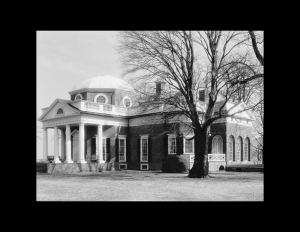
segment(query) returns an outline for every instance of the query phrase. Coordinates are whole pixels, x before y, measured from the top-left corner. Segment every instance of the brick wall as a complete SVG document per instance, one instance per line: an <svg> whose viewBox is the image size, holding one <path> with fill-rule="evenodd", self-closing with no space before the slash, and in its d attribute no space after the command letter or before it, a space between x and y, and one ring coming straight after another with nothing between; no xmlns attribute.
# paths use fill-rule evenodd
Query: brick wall
<svg viewBox="0 0 300 232"><path fill-rule="evenodd" d="M248 137L250 140L250 159L251 161L252 153L252 148L251 144L252 138L252 127L233 123L226 122L226 133L227 141L229 141L229 137L232 135L234 137L235 145L234 151L236 151L237 141L238 137L241 136L243 142L242 145L242 152L244 156L244 142L246 137Z"/></svg>
<svg viewBox="0 0 300 232"><path fill-rule="evenodd" d="M169 133L173 133L179 130L179 125L168 124L164 125L160 124L156 124L154 125L133 126L129 128L130 150L130 155L131 159L128 166L128 169L135 169L140 170L140 163L138 157L140 154L139 147L138 142L139 144L140 135L148 134L150 140L151 140L150 144L149 165L149 170L161 170L162 163L164 156L164 132L169 131Z"/></svg>

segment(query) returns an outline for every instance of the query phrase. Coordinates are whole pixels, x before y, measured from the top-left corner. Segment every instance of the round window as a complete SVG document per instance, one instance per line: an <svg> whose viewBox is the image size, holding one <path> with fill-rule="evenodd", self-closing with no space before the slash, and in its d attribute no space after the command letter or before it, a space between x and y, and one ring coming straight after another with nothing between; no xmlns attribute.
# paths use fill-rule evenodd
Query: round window
<svg viewBox="0 0 300 232"><path fill-rule="evenodd" d="M103 96L98 96L96 100L98 103L105 103L106 102L106 98Z"/></svg>
<svg viewBox="0 0 300 232"><path fill-rule="evenodd" d="M128 97L124 97L123 104L125 107L131 107L132 103L131 99Z"/></svg>

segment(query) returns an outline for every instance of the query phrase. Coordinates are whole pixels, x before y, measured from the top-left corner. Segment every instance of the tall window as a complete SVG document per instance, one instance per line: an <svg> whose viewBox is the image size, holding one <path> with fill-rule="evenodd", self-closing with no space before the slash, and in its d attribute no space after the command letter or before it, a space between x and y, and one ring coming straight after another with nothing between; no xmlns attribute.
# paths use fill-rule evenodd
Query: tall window
<svg viewBox="0 0 300 232"><path fill-rule="evenodd" d="M119 138L119 161L121 162L125 162L126 160L126 138Z"/></svg>
<svg viewBox="0 0 300 232"><path fill-rule="evenodd" d="M176 139L176 135L168 135L168 154L176 154L177 148Z"/></svg>
<svg viewBox="0 0 300 232"><path fill-rule="evenodd" d="M215 154L223 154L223 141L221 136L217 135L213 138L212 145L212 153Z"/></svg>
<svg viewBox="0 0 300 232"><path fill-rule="evenodd" d="M192 140L187 140L190 138L188 137L184 139L184 153L187 154L193 154L194 152L194 139Z"/></svg>
<svg viewBox="0 0 300 232"><path fill-rule="evenodd" d="M228 150L228 155L227 157L228 161L233 161L233 154L234 140L233 136L231 136L229 137Z"/></svg>
<svg viewBox="0 0 300 232"><path fill-rule="evenodd" d="M141 144L140 148L141 150L140 155L141 153L141 159L140 159L143 163L143 161L146 162L148 161L148 137L146 136L141 136L141 141L140 145Z"/></svg>
<svg viewBox="0 0 300 232"><path fill-rule="evenodd" d="M249 157L249 151L250 145L249 138L246 138L244 144L244 159L245 161L248 160L246 161L250 160Z"/></svg>
<svg viewBox="0 0 300 232"><path fill-rule="evenodd" d="M241 160L241 156L242 154L241 153L242 139L240 136L237 141L236 157L236 161L240 161Z"/></svg>

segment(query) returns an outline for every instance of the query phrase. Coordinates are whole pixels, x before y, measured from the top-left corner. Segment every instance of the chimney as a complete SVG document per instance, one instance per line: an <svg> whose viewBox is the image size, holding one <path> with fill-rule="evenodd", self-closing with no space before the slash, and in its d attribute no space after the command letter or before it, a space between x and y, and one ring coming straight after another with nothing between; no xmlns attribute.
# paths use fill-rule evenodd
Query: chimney
<svg viewBox="0 0 300 232"><path fill-rule="evenodd" d="M165 82L161 81L157 81L156 84L156 96L160 96L163 90L164 90Z"/></svg>
<svg viewBox="0 0 300 232"><path fill-rule="evenodd" d="M205 102L205 90L203 89L204 90L200 90L199 93L199 101Z"/></svg>

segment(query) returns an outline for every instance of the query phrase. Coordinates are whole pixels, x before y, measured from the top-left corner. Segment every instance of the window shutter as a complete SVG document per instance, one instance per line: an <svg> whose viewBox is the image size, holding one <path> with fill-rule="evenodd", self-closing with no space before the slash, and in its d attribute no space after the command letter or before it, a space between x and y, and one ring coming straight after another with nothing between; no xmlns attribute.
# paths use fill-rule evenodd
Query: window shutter
<svg viewBox="0 0 300 232"><path fill-rule="evenodd" d="M127 136L126 141L126 162L129 162L130 160L130 154L129 156L130 152L130 140Z"/></svg>
<svg viewBox="0 0 300 232"><path fill-rule="evenodd" d="M140 149L141 144L140 143L140 137L138 137L137 140L137 161L140 162L140 158L141 154Z"/></svg>
<svg viewBox="0 0 300 232"><path fill-rule="evenodd" d="M115 161L118 162L119 162L119 154L118 149L119 151L118 147L119 149L119 140L117 137L115 140Z"/></svg>
<svg viewBox="0 0 300 232"><path fill-rule="evenodd" d="M164 143L163 142L164 149L164 156L166 157L168 154L168 136L166 135L164 135L164 139L163 137Z"/></svg>
<svg viewBox="0 0 300 232"><path fill-rule="evenodd" d="M151 140L152 140L149 136L148 138L148 162L152 161L151 160L151 155L152 151L151 153L152 147L151 143L152 145Z"/></svg>
<svg viewBox="0 0 300 232"><path fill-rule="evenodd" d="M176 154L179 155L180 155L180 138L178 134L177 133L176 140Z"/></svg>
<svg viewBox="0 0 300 232"><path fill-rule="evenodd" d="M106 138L106 153L107 151L106 158L107 160L105 161L109 162L110 160L110 138Z"/></svg>
<svg viewBox="0 0 300 232"><path fill-rule="evenodd" d="M183 154L183 147L184 143L183 145L184 142L182 134L179 138L179 155L182 154Z"/></svg>

